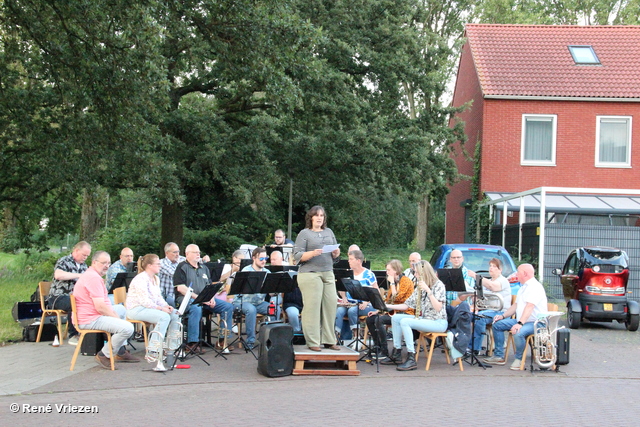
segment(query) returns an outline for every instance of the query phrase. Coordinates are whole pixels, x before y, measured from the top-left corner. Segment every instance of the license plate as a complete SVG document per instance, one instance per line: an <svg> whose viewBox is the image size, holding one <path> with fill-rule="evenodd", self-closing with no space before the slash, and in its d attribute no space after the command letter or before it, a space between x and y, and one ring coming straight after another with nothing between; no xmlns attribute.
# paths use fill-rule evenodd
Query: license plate
<svg viewBox="0 0 640 427"><path fill-rule="evenodd" d="M613 305L610 303L604 303L603 306L603 310L606 311L612 311L613 309Z"/></svg>

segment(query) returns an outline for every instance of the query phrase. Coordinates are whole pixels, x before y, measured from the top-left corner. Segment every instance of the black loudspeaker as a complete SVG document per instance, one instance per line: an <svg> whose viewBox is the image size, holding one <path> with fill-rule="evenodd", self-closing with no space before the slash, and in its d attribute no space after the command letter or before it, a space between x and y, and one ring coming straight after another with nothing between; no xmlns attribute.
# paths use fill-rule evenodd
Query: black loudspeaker
<svg viewBox="0 0 640 427"><path fill-rule="evenodd" d="M570 329L565 328L557 330L557 356L556 365L565 365L569 364L570 348Z"/></svg>
<svg viewBox="0 0 640 427"><path fill-rule="evenodd" d="M83 339L81 349L80 351L82 355L89 356L95 356L103 347L106 340L107 342L107 336L102 333L91 333L85 335ZM117 351L115 348L113 352Z"/></svg>
<svg viewBox="0 0 640 427"><path fill-rule="evenodd" d="M275 323L276 324L263 325L260 330L258 339L259 343L258 372L263 375L269 377L278 377L290 375L292 374L294 362L294 354L292 342L293 338L293 329L289 324Z"/></svg>

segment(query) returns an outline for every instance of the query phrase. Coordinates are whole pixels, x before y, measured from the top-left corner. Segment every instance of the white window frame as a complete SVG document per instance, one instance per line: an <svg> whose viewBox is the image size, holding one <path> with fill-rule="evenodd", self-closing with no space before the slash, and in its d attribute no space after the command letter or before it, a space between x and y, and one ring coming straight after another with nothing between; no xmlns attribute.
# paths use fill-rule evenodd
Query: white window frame
<svg viewBox="0 0 640 427"><path fill-rule="evenodd" d="M631 168L631 159L632 137L632 116L610 116L600 115L596 117L596 132L595 136L596 140L595 149L595 166L605 168ZM603 162L599 160L600 146L600 128L602 119L621 119L628 120L627 145L627 162Z"/></svg>
<svg viewBox="0 0 640 427"><path fill-rule="evenodd" d="M553 114L522 114L521 137L521 166L556 166L556 151L557 129L557 115ZM551 119L552 125L552 147L551 160L525 160L525 149L526 127L527 119L533 119L546 120Z"/></svg>

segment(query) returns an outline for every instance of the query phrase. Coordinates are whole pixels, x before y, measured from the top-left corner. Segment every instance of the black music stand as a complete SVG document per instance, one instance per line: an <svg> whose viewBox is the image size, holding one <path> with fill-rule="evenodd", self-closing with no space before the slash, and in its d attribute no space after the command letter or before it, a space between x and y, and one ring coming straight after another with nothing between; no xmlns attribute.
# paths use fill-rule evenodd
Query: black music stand
<svg viewBox="0 0 640 427"><path fill-rule="evenodd" d="M295 276L297 276L297 272L291 271L282 271L284 272L271 273L267 274L261 290L259 293L263 293L267 294L276 293L276 304L278 307L280 303L279 299L281 293L288 292L292 292L296 286ZM276 315L276 321L267 321L263 324L278 323L283 323L283 321L279 320ZM277 314L277 307L276 312Z"/></svg>
<svg viewBox="0 0 640 427"><path fill-rule="evenodd" d="M365 301L370 302L370 295L365 291L366 287L363 287L358 280L344 278L340 280L342 286L337 286L337 290L341 291L345 291L349 293L352 298L356 300L356 309L359 310L359 304ZM359 343L368 348L364 342L360 339L359 328L360 323L359 320L359 316L357 316L358 320L356 326L355 351L359 352ZM348 309L347 314L348 316Z"/></svg>
<svg viewBox="0 0 640 427"><path fill-rule="evenodd" d="M122 287L126 287L127 293L130 284L133 279L138 273L132 272L134 273L128 272L120 272L122 273L117 273L110 290L109 289L109 294L113 294L113 290Z"/></svg>
<svg viewBox="0 0 640 427"><path fill-rule="evenodd" d="M243 270L246 266L248 266L252 264L253 260L252 258L244 258L240 260L239 272Z"/></svg>
<svg viewBox="0 0 640 427"><path fill-rule="evenodd" d="M387 278L387 274L386 270L372 270L376 278L376 281L379 287L383 289L388 290L389 288L389 284Z"/></svg>
<svg viewBox="0 0 640 427"><path fill-rule="evenodd" d="M483 292L482 281L483 277L479 275L476 276L477 279L475 283L474 290L474 300L472 313L471 354L464 354L463 361L467 362L471 366L476 364L486 370L487 367L490 368L494 367L479 360L475 353L474 339L475 333L475 324L478 298L483 298Z"/></svg>
<svg viewBox="0 0 640 427"><path fill-rule="evenodd" d="M191 304L197 304L203 306L206 302L211 301L220 290L224 284L221 282L217 282L208 285L201 291L196 299ZM210 344L210 328L207 332L209 337L209 341L204 341L204 332L201 323L200 341L199 339L198 345L199 347L206 346L212 349L217 353L215 357L222 356L226 361L226 358L223 353L224 349L220 351Z"/></svg>
<svg viewBox="0 0 640 427"><path fill-rule="evenodd" d="M297 272L299 267L300 266L294 265L296 266L286 265L278 265L280 266L273 265L269 265L268 268L271 273L284 272L282 271L286 272L290 271L293 272Z"/></svg>
<svg viewBox="0 0 640 427"><path fill-rule="evenodd" d="M372 305L380 313L386 311L386 305L378 289L371 287L362 287L362 290L364 290ZM380 349L377 345L373 347L367 346L368 350L367 354L360 359L360 360L365 357L372 361L372 350L375 350L378 355L380 354ZM377 371L379 374L379 359L380 358L376 357L376 365ZM382 345L387 345L386 342ZM375 338L373 341L375 342Z"/></svg>
<svg viewBox="0 0 640 427"><path fill-rule="evenodd" d="M443 283L447 292L466 292L466 287L462 273L462 269L446 269L438 269L437 272L438 277ZM447 299L447 305L448 303L448 297Z"/></svg>
<svg viewBox="0 0 640 427"><path fill-rule="evenodd" d="M229 295L237 295L240 299L240 314L242 311L243 295L260 293L259 291L268 273L265 271L238 271L229 291ZM249 350L247 343L242 336L242 322L240 319L237 337L229 346L239 340L245 350L245 353L250 352L257 360L257 357L251 348Z"/></svg>
<svg viewBox="0 0 640 427"><path fill-rule="evenodd" d="M207 262L205 264L209 270L210 272L210 280L214 283L219 281L223 271L224 270L225 262Z"/></svg>

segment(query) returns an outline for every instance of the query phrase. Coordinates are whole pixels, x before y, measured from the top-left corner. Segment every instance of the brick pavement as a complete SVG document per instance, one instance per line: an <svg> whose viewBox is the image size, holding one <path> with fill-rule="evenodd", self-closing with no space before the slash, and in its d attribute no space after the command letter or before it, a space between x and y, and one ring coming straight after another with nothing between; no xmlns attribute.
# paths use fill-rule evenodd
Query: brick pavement
<svg viewBox="0 0 640 427"><path fill-rule="evenodd" d="M263 425L360 425L364 423L385 424L391 422L389 414L405 414L403 425L446 424L494 424L507 422L511 425L583 425L588 424L637 425L638 403L637 388L640 378L640 333L627 332L622 325L588 325L571 333L571 362L559 372L511 372L506 365L485 370L465 365L464 373L447 364L442 354L435 354L430 372L424 372L425 359L421 357L419 371L399 372L392 367L382 366L377 374L374 367L360 361L358 366L362 373L359 377L291 377L272 379L263 377L256 372L257 363L252 356L236 351L225 361L208 354L204 358L212 363L210 368L197 359L190 359L191 369L162 373L152 372L147 364L119 364L119 370L112 372L96 367L92 357L79 357L75 373L69 375L68 369L73 347L50 348L46 343L23 343L0 349L1 367L8 361L6 354L22 354L11 367L12 373L1 372L0 385L13 376L14 387L23 386L22 395L7 395L0 397L0 424L17 426L45 422L49 425L129 425L133 422L155 425L170 425L183 418L187 411L181 408L194 407L193 391L197 390L203 410L199 413L190 412L188 420L224 424L230 420L236 423L259 423ZM50 414L12 414L9 410L10 403L53 406ZM57 414L55 404L97 405L99 414ZM45 356L57 363L49 367L42 361Z"/></svg>

